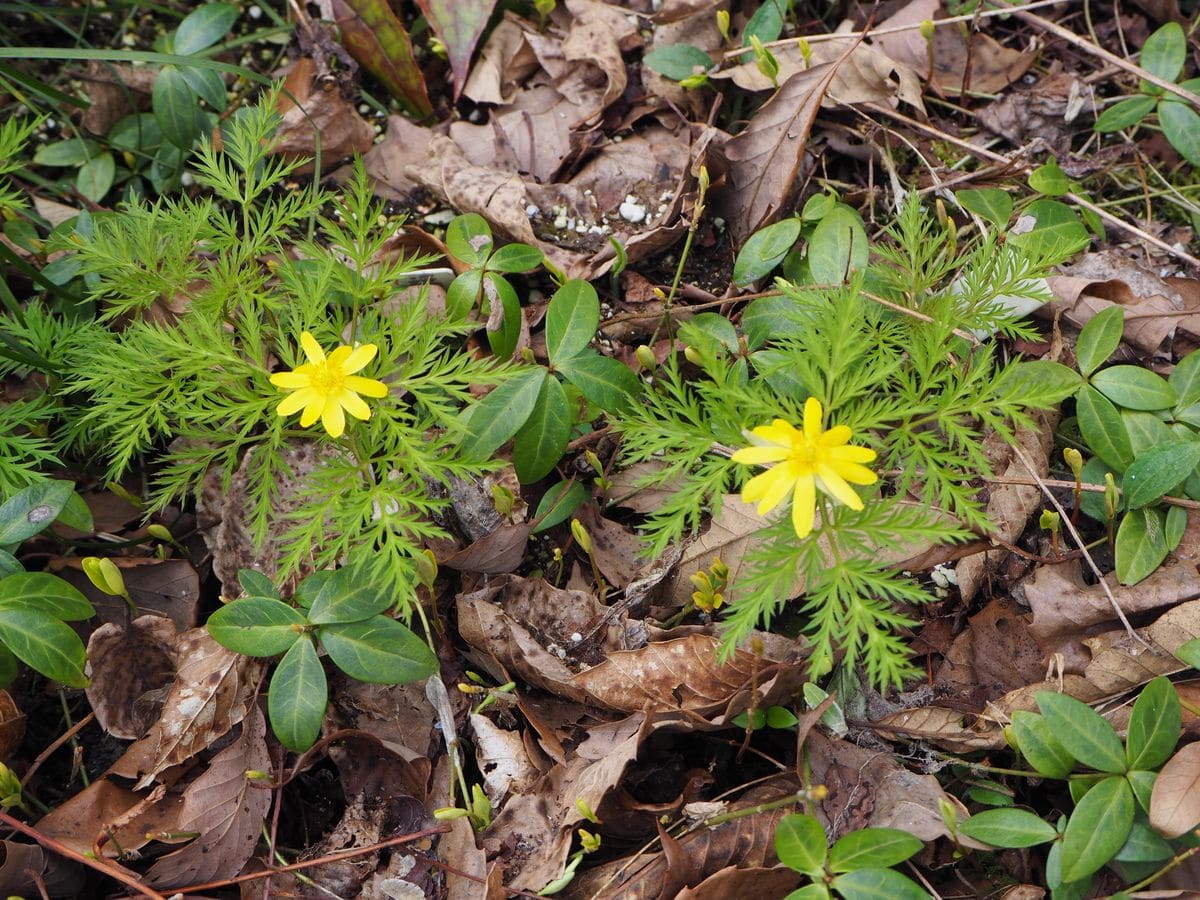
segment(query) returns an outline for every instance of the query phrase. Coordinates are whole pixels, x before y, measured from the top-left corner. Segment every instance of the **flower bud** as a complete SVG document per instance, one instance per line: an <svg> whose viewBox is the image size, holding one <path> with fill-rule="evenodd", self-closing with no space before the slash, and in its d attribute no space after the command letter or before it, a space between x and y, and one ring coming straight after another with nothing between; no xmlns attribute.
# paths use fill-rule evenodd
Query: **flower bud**
<svg viewBox="0 0 1200 900"><path fill-rule="evenodd" d="M591 536L583 524L577 519L573 518L571 522L571 531L576 541L584 552L591 555L593 547Z"/></svg>
<svg viewBox="0 0 1200 900"><path fill-rule="evenodd" d="M1076 480L1080 480L1083 463L1083 458L1081 453L1075 448L1068 447L1063 450L1063 457L1065 462L1072 472Z"/></svg>
<svg viewBox="0 0 1200 900"><path fill-rule="evenodd" d="M111 596L124 597L128 594L120 570L110 558L85 557L81 562L85 573L93 585L102 592Z"/></svg>
<svg viewBox="0 0 1200 900"><path fill-rule="evenodd" d="M653 371L657 366L657 362L653 350L648 346L643 344L638 346L635 351L635 356L640 366L647 371Z"/></svg>

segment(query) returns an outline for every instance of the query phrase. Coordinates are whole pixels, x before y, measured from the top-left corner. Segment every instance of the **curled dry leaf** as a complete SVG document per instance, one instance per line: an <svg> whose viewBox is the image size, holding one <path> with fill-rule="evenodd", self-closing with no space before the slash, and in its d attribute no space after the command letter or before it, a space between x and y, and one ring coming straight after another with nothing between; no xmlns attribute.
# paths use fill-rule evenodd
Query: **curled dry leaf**
<svg viewBox="0 0 1200 900"><path fill-rule="evenodd" d="M246 774L248 770L269 771L270 763L265 737L266 727L263 713L256 707L244 718L241 734L226 748L213 756L205 770L185 788L176 831L198 833L199 837L185 846L156 860L145 876L148 883L161 887L179 886L229 878L239 873L255 850L272 797L270 790L255 787Z"/></svg>
<svg viewBox="0 0 1200 900"><path fill-rule="evenodd" d="M531 762L520 732L502 729L483 714L471 714L469 720L473 733L476 762L483 777L485 790L494 805L499 805L510 792L524 793L540 774Z"/></svg>
<svg viewBox="0 0 1200 900"><path fill-rule="evenodd" d="M327 90L314 90L315 63L308 57L301 57L285 80L289 93L279 95L279 110L283 117L276 134L277 143L273 151L288 157L315 158L318 145L316 138L318 134L322 168L326 171L347 157L370 149L374 142L374 130L332 83L326 84ZM311 173L315 164L310 161L301 166L298 172Z"/></svg>
<svg viewBox="0 0 1200 900"><path fill-rule="evenodd" d="M1001 729L990 725L982 720L978 720L976 728L966 727L963 713L940 707L930 706L921 708L906 710L891 714L877 721L878 734L887 740L910 741L917 740L933 744L952 753L967 753L982 750L997 750L1007 746ZM898 731L889 731L888 726L896 727Z"/></svg>
<svg viewBox="0 0 1200 900"><path fill-rule="evenodd" d="M1180 749L1164 766L1157 777L1152 791L1149 814L1151 824L1159 833L1168 838L1175 838L1184 834L1200 823L1200 743L1191 743Z"/></svg>
<svg viewBox="0 0 1200 900"><path fill-rule="evenodd" d="M109 622L92 633L88 643L86 672L91 680L86 690L87 697L101 727L114 737L132 740L142 737L157 718L163 688L172 682L175 672L174 647L177 629L173 620L158 616L140 616L127 627Z"/></svg>
<svg viewBox="0 0 1200 900"><path fill-rule="evenodd" d="M53 897L77 896L87 882L87 871L85 867L58 854L48 853L36 844L21 843L11 840L3 840L0 844L0 890L7 896L34 896L43 890Z"/></svg>
<svg viewBox="0 0 1200 900"><path fill-rule="evenodd" d="M136 787L144 788L166 769L182 762L210 745L243 719L247 703L263 674L265 663L261 660L239 655L217 644L202 627L181 634L174 648L179 662L175 681L166 698L161 717L150 731L155 740L155 757Z"/></svg>

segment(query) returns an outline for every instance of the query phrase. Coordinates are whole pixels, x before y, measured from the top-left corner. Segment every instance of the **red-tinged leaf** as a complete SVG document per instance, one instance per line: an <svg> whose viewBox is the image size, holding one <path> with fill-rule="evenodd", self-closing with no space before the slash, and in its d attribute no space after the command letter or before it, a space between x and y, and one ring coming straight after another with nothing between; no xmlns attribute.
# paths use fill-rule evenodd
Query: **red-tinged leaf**
<svg viewBox="0 0 1200 900"><path fill-rule="evenodd" d="M385 0L333 0L335 20L341 32L342 42L351 56L380 80L408 112L420 118L425 118L433 114L423 75L415 60L411 43L404 25L395 15Z"/></svg>
<svg viewBox="0 0 1200 900"><path fill-rule="evenodd" d="M417 0L417 4L428 20L432 29L445 46L453 74L454 96L457 100L467 77L471 56L492 14L497 0Z"/></svg>

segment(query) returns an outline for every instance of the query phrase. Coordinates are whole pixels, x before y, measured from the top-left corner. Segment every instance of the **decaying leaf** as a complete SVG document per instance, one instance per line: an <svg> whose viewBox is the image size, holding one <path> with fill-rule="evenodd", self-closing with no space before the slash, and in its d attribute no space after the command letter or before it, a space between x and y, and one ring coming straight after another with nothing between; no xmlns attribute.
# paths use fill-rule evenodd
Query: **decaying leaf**
<svg viewBox="0 0 1200 900"><path fill-rule="evenodd" d="M115 737L133 740L142 737L158 717L163 689L172 682L175 672L174 648L177 630L175 623L161 616L141 616L133 621L128 628L112 623L105 624L92 633L88 643L88 660L86 672L91 680L86 690L88 699L102 728Z"/></svg>
<svg viewBox="0 0 1200 900"><path fill-rule="evenodd" d="M1149 814L1151 824L1159 833L1168 838L1180 837L1200 823L1200 743L1191 743L1180 749L1163 767L1159 773L1152 790Z"/></svg>

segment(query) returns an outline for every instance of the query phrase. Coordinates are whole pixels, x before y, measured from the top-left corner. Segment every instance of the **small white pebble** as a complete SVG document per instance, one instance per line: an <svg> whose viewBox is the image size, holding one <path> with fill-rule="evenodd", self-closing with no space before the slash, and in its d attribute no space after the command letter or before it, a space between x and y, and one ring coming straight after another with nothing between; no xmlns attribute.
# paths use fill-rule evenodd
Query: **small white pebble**
<svg viewBox="0 0 1200 900"><path fill-rule="evenodd" d="M256 20L260 19L263 15L263 11L258 5L252 5L248 8L247 13L251 19Z"/></svg>
<svg viewBox="0 0 1200 900"><path fill-rule="evenodd" d="M646 218L647 212L646 208L637 203L634 198L631 196L619 205L619 213L622 218L633 224L637 224L643 222Z"/></svg>
<svg viewBox="0 0 1200 900"><path fill-rule="evenodd" d="M357 109L360 114L365 115L370 112L370 106L364 103L359 105Z"/></svg>
<svg viewBox="0 0 1200 900"><path fill-rule="evenodd" d="M424 217L424 221L428 224L437 225L447 225L455 218L455 214L453 210L444 210L432 213Z"/></svg>
<svg viewBox="0 0 1200 900"><path fill-rule="evenodd" d="M479 124L483 121L484 117L482 110L478 109L474 109L467 116L468 121L474 124Z"/></svg>
<svg viewBox="0 0 1200 900"><path fill-rule="evenodd" d="M191 187L194 183L194 178L192 174L186 170L181 173L180 178L181 185L185 187Z"/></svg>
<svg viewBox="0 0 1200 900"><path fill-rule="evenodd" d="M581 633L575 631L570 637L571 642L576 644L582 641L583 637Z"/></svg>
<svg viewBox="0 0 1200 900"><path fill-rule="evenodd" d="M562 230L566 229L568 220L565 212L560 212L554 217L553 226L555 229Z"/></svg>
<svg viewBox="0 0 1200 900"><path fill-rule="evenodd" d="M526 206L525 211L528 218L536 218L540 213L539 207L531 203Z"/></svg>

